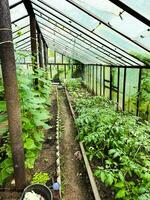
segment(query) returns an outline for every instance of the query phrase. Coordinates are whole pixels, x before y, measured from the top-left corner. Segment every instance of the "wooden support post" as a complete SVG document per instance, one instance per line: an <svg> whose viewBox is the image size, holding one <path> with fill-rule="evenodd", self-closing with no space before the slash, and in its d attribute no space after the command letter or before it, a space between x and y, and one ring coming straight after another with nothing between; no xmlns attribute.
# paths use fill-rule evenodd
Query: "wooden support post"
<svg viewBox="0 0 150 200"><path fill-rule="evenodd" d="M6 102L8 117L8 122L12 152L13 161L14 165L14 175L15 179L16 189L20 189L24 187L25 185L25 176L24 157L24 153L22 137L21 119L21 115L19 103L19 98L17 82L16 73L16 68L14 50L12 39L11 22L10 18L10 14L8 0L4 0L0 1L0 54L2 69L2 73L3 77Z"/></svg>
<svg viewBox="0 0 150 200"><path fill-rule="evenodd" d="M38 32L38 48L39 60L39 64L40 68L43 68L43 55L42 42L42 37L40 32Z"/></svg>
<svg viewBox="0 0 150 200"><path fill-rule="evenodd" d="M36 21L33 15L30 15L30 30L31 40L31 44L32 60L32 67L35 74L38 72L36 72L37 68L37 49L36 34ZM34 86L37 90L38 85L38 81L37 77L34 81Z"/></svg>

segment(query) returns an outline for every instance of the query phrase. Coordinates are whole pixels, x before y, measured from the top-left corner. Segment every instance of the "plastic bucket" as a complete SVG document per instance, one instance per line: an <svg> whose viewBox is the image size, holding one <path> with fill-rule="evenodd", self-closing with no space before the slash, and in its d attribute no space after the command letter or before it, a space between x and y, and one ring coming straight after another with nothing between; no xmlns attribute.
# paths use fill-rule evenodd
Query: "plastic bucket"
<svg viewBox="0 0 150 200"><path fill-rule="evenodd" d="M46 185L40 184L36 183L38 184L33 184L26 187L23 192L21 198L21 200L23 200L25 195L27 192L31 192L33 191L38 194L39 194L46 200L53 200L52 192L51 191Z"/></svg>

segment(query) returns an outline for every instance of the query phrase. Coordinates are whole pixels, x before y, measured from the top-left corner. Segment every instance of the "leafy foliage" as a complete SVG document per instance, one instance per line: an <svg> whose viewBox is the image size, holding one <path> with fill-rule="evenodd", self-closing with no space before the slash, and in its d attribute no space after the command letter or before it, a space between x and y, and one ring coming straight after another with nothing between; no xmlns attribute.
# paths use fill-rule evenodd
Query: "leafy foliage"
<svg viewBox="0 0 150 200"><path fill-rule="evenodd" d="M22 135L24 144L25 156L25 164L27 168L32 169L40 151L42 147L42 143L44 140L44 134L43 129L48 129L49 127L47 123L46 123L49 118L50 120L50 115L48 111L48 107L50 104L49 96L51 92L51 85L50 81L46 79L45 71L41 69L38 69L36 74L33 74L32 70L26 70L18 67L17 72L19 88L20 99L22 119ZM13 166L12 157L9 138L8 127L3 133L2 138L3 136L3 144L0 150L1 159L0 168L0 184L1 186L8 176L10 176L13 172ZM4 97L0 105L0 111L1 113L0 118L0 122L7 120L6 109ZM38 90L35 90L33 86L33 80L38 77L39 83ZM2 91L1 95L3 93L3 89Z"/></svg>
<svg viewBox="0 0 150 200"><path fill-rule="evenodd" d="M50 175L49 177L48 173L44 173L40 172L39 173L35 173L33 177L31 182L32 184L37 183L46 184L46 182L50 179Z"/></svg>
<svg viewBox="0 0 150 200"><path fill-rule="evenodd" d="M140 118L124 112L117 112L116 113L114 103L102 97L91 97L83 94L82 97L78 95L74 95L74 99L73 101L76 113L77 113L76 125L79 131L78 139L84 143L86 150L87 155L93 164L95 168L94 175L102 182L106 185L111 187L115 193L115 199L122 199L126 200L130 199L135 200L140 199L148 199L150 195L150 155L150 124L147 122L141 122ZM69 86L70 94L71 94L75 91Z"/></svg>

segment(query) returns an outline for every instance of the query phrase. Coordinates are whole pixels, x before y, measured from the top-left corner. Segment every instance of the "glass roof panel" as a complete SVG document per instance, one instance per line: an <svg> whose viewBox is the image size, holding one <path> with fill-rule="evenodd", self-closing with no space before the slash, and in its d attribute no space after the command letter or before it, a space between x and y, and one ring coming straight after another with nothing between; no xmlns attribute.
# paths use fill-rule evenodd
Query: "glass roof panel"
<svg viewBox="0 0 150 200"><path fill-rule="evenodd" d="M9 6L11 6L16 3L20 1L21 0L9 0Z"/></svg>
<svg viewBox="0 0 150 200"><path fill-rule="evenodd" d="M53 0L49 1L43 0L31 0L33 3L34 10L36 14L36 18L38 21L44 37L48 41L50 46L57 49L60 47L61 51L65 51L69 55L85 61L106 64L108 63L130 65L143 64L136 59L130 56L129 53L136 51L142 53L146 53L147 51L127 39L114 31L109 27L111 27L122 33L136 42L148 49L150 41L150 28L108 0L73 0L73 2L77 3L86 10L97 17L97 19L89 15L65 0ZM23 27L29 25L29 16L16 22L12 26L14 42L18 46L23 45L24 46L26 42L30 42L30 26L26 27L20 30ZM137 0L137 4L132 0L120 0L148 18L150 18L150 12L146 12L150 10L150 4L149 0ZM23 3L22 3L10 10L11 14L11 21L14 21L28 14ZM21 0L9 0L9 5L13 5ZM102 20L106 24L104 25L99 22L98 18ZM140 4L144 1L145 5ZM15 32L19 29L19 33Z"/></svg>
<svg viewBox="0 0 150 200"><path fill-rule="evenodd" d="M24 26L29 25L29 17L27 17L23 19L18 21L13 24L12 25L12 31L14 32L20 29L20 28Z"/></svg>
<svg viewBox="0 0 150 200"><path fill-rule="evenodd" d="M90 17L86 14L75 7L73 6L69 3L64 0L50 0L52 1L48 2L49 4L50 5L58 9L62 12L67 14L78 22L82 21L82 24L86 26L90 29L93 30L94 27L98 25L98 21ZM40 9L40 7L44 8L41 10L46 13L48 13L43 10L45 9L49 12L58 16L61 16L52 9L39 2L37 4L37 0L32 0L33 3L34 1L33 7L36 8ZM67 21L72 24L74 23L69 20ZM61 19L65 19L62 15L61 18ZM43 2L47 2L48 1L43 1Z"/></svg>
<svg viewBox="0 0 150 200"><path fill-rule="evenodd" d="M74 44L80 48L84 49L86 51L94 53L94 56L101 57L102 55L104 59L105 57L106 61L108 59L112 61L112 60L108 54L108 56L104 55L101 53L100 52L100 51L96 49L96 50L92 47L91 47L89 43L85 43L85 42L76 37L72 37L68 32L67 35L64 31L60 31L58 30L60 29L56 28L53 27L54 32L53 30L52 32L49 30L52 30L51 25L48 30L48 28L45 28L45 24L41 25L40 25L42 33L44 33L49 34L47 33L58 35L58 37L62 37L64 40L64 38L70 41L72 41L72 45ZM49 37L51 37L50 34ZM114 59L117 60L117 58ZM68 44L68 41L67 42Z"/></svg>
<svg viewBox="0 0 150 200"><path fill-rule="evenodd" d="M97 37L93 36L93 34L87 31L86 31L82 28L78 29L81 30L82 30L83 34L80 33L80 32L66 24L61 22L62 21L58 20L56 21L63 25L60 26L61 30L62 28L62 26L65 31L67 30L68 32L68 29L67 29L63 27L68 27L67 28L69 27L69 32L69 34L71 30L71 34L73 32L77 34L78 37L81 37L83 42L87 42L87 40L91 42L91 44L95 43L95 39L99 40L97 41L103 41L101 40ZM42 19L39 18L41 17L37 17L39 22L41 19L43 23L44 24L48 26L50 26L51 20L45 17L45 16L44 14L44 20ZM111 51L109 48L113 46L111 45L109 45L107 49L107 51L109 51L110 54L110 50L114 55L116 55L118 54L114 52L114 47ZM106 51L106 48L104 51L103 46L104 45L96 44L99 45L100 48L98 49L104 52ZM88 35L89 36L92 36L93 38L93 40L89 39ZM83 41L82 35L84 36L84 40ZM53 22L54 26L55 25L57 24ZM84 35L86 32L87 36ZM108 45L106 42L104 43ZM37 13L36 10L35 13ZM50 16L48 15L46 15L46 16ZM57 25L58 27L58 24ZM131 63L132 65L132 62Z"/></svg>
<svg viewBox="0 0 150 200"><path fill-rule="evenodd" d="M12 9L10 9L11 19L11 21L13 21L18 19L28 14L27 13L27 12L25 7L23 3L20 4Z"/></svg>
<svg viewBox="0 0 150 200"><path fill-rule="evenodd" d="M102 0L75 0L72 2L76 2L77 3L84 8L89 12L93 14L101 20L109 26L107 27L113 27L113 28L127 36L133 40L135 40L135 37L140 36L142 31L149 32L149 27L144 24L140 21L131 15L126 12L122 10L114 4L109 1L110 0L105 0L105 2ZM141 40L141 44L146 47L146 44L142 41ZM113 32L115 31L111 30L109 31ZM136 42L138 43L138 39Z"/></svg>
<svg viewBox="0 0 150 200"><path fill-rule="evenodd" d="M137 1L133 0L119 0L124 3L125 3L125 4L139 13L150 20L150 1L148 0L135 0Z"/></svg>
<svg viewBox="0 0 150 200"><path fill-rule="evenodd" d="M94 41L95 35L92 33L88 31L89 27L83 24L81 19L80 23L82 26L79 25L74 22L70 21L65 17L53 11L55 16L59 17L59 19L52 15L48 13L47 8L46 10L42 4L42 6L43 10L38 8L38 13L39 11L43 13L47 16L47 21L48 20L51 21L52 18L54 20L62 24L62 28L64 26L70 29L73 29L74 31L78 31L79 34L81 34L81 30L83 35L86 33L88 34L86 35L92 36ZM98 41L100 41L102 43L101 46L105 45L109 46L107 47L107 51L109 51L110 46L112 50L110 51L118 51L120 53L125 54L121 56L127 55L126 56L127 58L131 58L132 60L132 57L131 57L124 52L124 53L120 50L116 48L112 45L108 44L109 43L105 41L96 36ZM126 40L122 42L126 42L126 46L127 46L128 42L130 47L130 43L132 44L130 41L129 43L127 39L125 39ZM114 42L113 38L109 38L108 42L109 41L111 41L111 43L115 43ZM124 37L123 37L118 34L117 33L117 37L122 38L124 39ZM128 52L129 48L127 49L122 49ZM94 27L96 28L95 30L99 28L99 26ZM140 62L137 61L136 63L138 64L139 63L140 65ZM69 12L67 14L70 18ZM121 43L120 46L118 47L122 47ZM48 18L50 16L51 19ZM97 24L99 23L97 20ZM137 59L133 59L134 61ZM77 21L76 19L73 20ZM65 14L67 13L65 12L64 12ZM61 21L62 19L63 21L63 22ZM88 29L86 30L85 29L85 28ZM112 32L112 30L109 31ZM99 36L101 36L100 33ZM140 50L142 49L140 48L139 48ZM133 64L132 61L131 64ZM42 2L41 0L39 1ZM51 5L54 3L50 4ZM36 7L35 5L34 8ZM87 16L89 17L88 14ZM84 28L82 27L86 27ZM107 40L107 38L105 39ZM57 7L58 9L58 6ZM72 26L74 27L71 27ZM105 50L106 52L106 49Z"/></svg>

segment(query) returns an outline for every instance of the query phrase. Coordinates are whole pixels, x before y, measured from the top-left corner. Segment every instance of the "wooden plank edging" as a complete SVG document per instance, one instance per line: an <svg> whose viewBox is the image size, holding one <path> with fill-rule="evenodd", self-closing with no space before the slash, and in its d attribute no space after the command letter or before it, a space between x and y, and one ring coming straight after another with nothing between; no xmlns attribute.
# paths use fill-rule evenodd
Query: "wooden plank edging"
<svg viewBox="0 0 150 200"><path fill-rule="evenodd" d="M79 142L80 147L81 151L84 161L88 175L92 189L95 199L96 200L103 200L100 197L97 186L95 180L94 176L93 175L92 168L91 170L90 164L86 155L85 149L83 143L81 142ZM71 113L74 120L75 120L75 113L71 104L68 92L65 86L65 91L67 99Z"/></svg>

